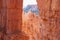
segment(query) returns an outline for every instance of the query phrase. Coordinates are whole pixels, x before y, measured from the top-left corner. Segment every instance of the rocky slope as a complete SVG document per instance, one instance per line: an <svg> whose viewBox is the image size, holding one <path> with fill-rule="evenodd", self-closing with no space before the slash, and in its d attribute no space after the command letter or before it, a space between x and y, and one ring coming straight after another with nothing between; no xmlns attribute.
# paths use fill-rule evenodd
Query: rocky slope
<svg viewBox="0 0 60 40"><path fill-rule="evenodd" d="M30 10L28 13L23 13L22 19L23 17L23 22L22 31L26 33L28 35L29 39L27 40L40 40L41 38L41 33L40 35L41 30L40 27L41 29L41 25L40 21L41 21L39 16L34 13L33 14Z"/></svg>

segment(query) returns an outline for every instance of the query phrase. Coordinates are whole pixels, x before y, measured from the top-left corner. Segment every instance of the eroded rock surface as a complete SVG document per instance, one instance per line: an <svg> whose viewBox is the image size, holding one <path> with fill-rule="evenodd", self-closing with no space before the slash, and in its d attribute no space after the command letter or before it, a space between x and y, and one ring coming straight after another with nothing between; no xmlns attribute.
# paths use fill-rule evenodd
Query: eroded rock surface
<svg viewBox="0 0 60 40"><path fill-rule="evenodd" d="M30 11L27 15L23 14L24 16L23 17L23 21L22 18L22 5L23 1L21 0L0 0L0 40L60 40L60 0L37 0L38 5L40 12L40 16L36 16L36 15L31 13ZM16 32L17 30L17 34ZM20 32L21 31L23 32Z"/></svg>
<svg viewBox="0 0 60 40"><path fill-rule="evenodd" d="M41 32L40 34L41 30L40 28L41 28L40 20L41 21L39 16L35 14L30 11L27 13L23 13L23 18L22 16L23 20L22 31L26 33L29 37L29 40L40 40L41 38Z"/></svg>
<svg viewBox="0 0 60 40"><path fill-rule="evenodd" d="M39 9L40 9L40 15L42 22L43 20L42 25L45 25L41 27L43 28L41 28L43 32L41 32L43 36L43 38L42 36L43 40L60 40L60 22L59 24L60 16L60 0L37 0Z"/></svg>

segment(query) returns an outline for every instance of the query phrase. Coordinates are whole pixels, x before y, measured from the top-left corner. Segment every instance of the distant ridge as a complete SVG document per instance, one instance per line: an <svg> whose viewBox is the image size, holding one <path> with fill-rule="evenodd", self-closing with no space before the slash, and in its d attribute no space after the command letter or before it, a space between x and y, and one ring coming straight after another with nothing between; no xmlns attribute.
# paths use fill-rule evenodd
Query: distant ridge
<svg viewBox="0 0 60 40"><path fill-rule="evenodd" d="M24 9L23 7L24 12L28 13L30 11L34 13L39 14L38 6L36 5L27 5Z"/></svg>

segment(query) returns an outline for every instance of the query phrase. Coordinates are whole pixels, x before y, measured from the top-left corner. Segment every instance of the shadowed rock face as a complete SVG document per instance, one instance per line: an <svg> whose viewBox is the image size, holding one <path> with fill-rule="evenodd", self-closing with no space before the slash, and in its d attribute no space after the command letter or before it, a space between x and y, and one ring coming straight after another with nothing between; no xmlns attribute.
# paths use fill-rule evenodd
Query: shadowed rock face
<svg viewBox="0 0 60 40"><path fill-rule="evenodd" d="M22 4L23 0L0 0L0 40L28 40L28 36L23 32L21 32L22 26Z"/></svg>
<svg viewBox="0 0 60 40"><path fill-rule="evenodd" d="M4 36L4 40L28 40L30 38L23 32L21 31L17 32L16 30L16 32L12 34L8 34Z"/></svg>
<svg viewBox="0 0 60 40"><path fill-rule="evenodd" d="M40 10L40 16L42 21L42 25L45 25L41 27L43 28L41 28L43 32L41 32L43 37L41 38L44 40L60 40L60 20L59 22L60 18L60 0L37 0L38 6Z"/></svg>

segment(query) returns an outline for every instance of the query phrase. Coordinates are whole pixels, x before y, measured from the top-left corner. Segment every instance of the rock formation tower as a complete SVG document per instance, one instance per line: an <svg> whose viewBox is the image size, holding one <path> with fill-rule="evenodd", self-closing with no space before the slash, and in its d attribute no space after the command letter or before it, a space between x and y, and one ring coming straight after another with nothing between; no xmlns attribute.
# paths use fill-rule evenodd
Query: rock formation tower
<svg viewBox="0 0 60 40"><path fill-rule="evenodd" d="M23 0L0 0L0 40L27 40L29 38L25 35L23 34L25 33L21 32L22 26L22 4Z"/></svg>

